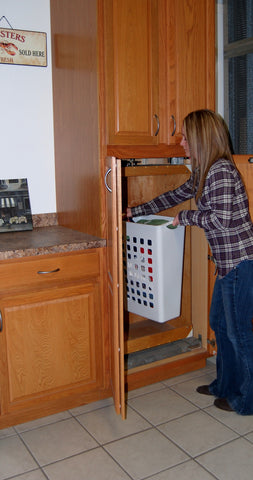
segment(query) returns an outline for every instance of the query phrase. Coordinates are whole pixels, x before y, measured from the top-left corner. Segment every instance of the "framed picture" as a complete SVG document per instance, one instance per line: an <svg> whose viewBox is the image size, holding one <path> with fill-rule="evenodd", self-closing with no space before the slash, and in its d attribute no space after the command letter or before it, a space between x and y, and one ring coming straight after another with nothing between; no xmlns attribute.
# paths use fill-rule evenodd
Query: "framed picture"
<svg viewBox="0 0 253 480"><path fill-rule="evenodd" d="M6 180L0 180L0 233L5 232L29 230L33 229L31 208L30 206L30 202L27 179L10 179Z"/></svg>

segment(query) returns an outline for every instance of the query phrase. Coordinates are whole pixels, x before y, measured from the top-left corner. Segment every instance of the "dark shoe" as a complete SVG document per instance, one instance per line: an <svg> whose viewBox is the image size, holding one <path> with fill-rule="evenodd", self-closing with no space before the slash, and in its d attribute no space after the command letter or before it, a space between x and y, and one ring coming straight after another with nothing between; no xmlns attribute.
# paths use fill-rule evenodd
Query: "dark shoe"
<svg viewBox="0 0 253 480"><path fill-rule="evenodd" d="M214 405L218 408L222 410L233 412L234 410L229 404L225 398L216 398L214 401Z"/></svg>
<svg viewBox="0 0 253 480"><path fill-rule="evenodd" d="M198 387L197 387L196 391L201 394L206 395L212 395L212 394L209 389L209 385L202 385Z"/></svg>

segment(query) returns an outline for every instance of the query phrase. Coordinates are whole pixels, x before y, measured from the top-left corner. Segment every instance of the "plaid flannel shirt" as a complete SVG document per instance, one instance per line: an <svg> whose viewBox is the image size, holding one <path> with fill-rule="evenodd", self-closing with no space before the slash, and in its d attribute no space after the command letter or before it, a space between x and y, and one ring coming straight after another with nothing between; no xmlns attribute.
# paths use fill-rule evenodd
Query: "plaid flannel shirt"
<svg viewBox="0 0 253 480"><path fill-rule="evenodd" d="M253 260L253 224L250 218L248 200L244 185L237 170L229 160L224 159L220 159L211 166L207 175L201 198L197 202L198 210L183 210L179 212L179 220L181 225L197 226L204 229L206 237L216 264L219 276L223 277L231 270L237 266L241 261L248 259ZM157 197L149 202L143 204L132 208L132 216L147 215L156 213L174 206L188 199L192 198L196 195L197 185L193 190L193 174L188 181L175 190L166 192Z"/></svg>

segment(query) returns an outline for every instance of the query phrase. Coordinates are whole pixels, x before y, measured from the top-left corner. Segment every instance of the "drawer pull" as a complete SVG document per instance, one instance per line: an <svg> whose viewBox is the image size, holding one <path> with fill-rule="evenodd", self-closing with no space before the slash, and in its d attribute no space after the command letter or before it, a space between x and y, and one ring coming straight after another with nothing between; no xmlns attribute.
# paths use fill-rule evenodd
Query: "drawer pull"
<svg viewBox="0 0 253 480"><path fill-rule="evenodd" d="M56 268L56 269L49 271L38 271L37 274L48 274L55 273L61 270L59 269L61 268Z"/></svg>
<svg viewBox="0 0 253 480"><path fill-rule="evenodd" d="M0 312L0 332L2 332L3 328L3 321L1 311Z"/></svg>

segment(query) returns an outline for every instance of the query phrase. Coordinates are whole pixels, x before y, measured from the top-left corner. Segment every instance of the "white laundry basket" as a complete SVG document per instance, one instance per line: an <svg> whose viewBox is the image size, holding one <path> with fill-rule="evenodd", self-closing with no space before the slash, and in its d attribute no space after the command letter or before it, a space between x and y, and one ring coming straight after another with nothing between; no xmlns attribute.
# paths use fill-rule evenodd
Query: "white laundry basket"
<svg viewBox="0 0 253 480"><path fill-rule="evenodd" d="M125 299L125 307L127 311L140 315L156 322L163 323L180 315L181 303L182 277L185 227L181 226L173 227L172 222L173 218L153 215L133 218L134 222L124 222L123 260Z"/></svg>

